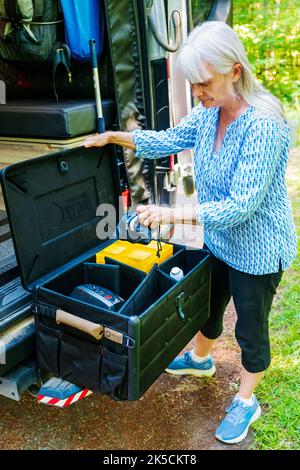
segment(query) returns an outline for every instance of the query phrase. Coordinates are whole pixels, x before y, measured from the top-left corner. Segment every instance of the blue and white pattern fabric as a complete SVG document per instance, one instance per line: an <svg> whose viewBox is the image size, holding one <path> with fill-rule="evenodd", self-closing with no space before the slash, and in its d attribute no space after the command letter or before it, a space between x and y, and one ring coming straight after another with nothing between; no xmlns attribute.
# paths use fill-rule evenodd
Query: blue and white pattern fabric
<svg viewBox="0 0 300 470"><path fill-rule="evenodd" d="M289 129L287 124L281 124L271 117L260 116L255 108L251 106L228 126L221 146L216 152L214 148L219 119L219 108L204 109L200 103L176 127L157 132L137 129L133 133L133 138L136 148L136 157L143 158L158 159L188 149L194 148L194 169L198 201L196 212L198 221L204 224L204 238L206 244L214 255L232 267L243 272L256 275L278 272L280 268L287 269L291 264L296 254L297 241L291 206L286 187L285 176L289 147Z"/></svg>

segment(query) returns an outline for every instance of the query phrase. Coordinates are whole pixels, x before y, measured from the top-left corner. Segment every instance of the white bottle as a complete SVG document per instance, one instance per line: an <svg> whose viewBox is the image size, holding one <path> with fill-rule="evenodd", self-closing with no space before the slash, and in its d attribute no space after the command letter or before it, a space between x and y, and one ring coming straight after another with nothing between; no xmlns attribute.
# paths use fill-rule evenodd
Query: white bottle
<svg viewBox="0 0 300 470"><path fill-rule="evenodd" d="M173 267L170 272L170 277L176 280L177 281L181 280L184 276L183 270L178 267Z"/></svg>

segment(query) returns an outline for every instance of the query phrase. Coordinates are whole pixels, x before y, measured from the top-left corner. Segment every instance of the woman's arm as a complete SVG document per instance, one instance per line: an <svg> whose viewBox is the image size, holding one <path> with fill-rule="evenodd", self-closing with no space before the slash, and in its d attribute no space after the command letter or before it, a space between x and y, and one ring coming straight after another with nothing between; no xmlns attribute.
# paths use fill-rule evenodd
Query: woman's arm
<svg viewBox="0 0 300 470"><path fill-rule="evenodd" d="M84 142L84 147L100 147L104 146L108 144L113 144L128 148L134 150L136 149L135 145L133 141L133 136L131 132L111 131L106 132L89 138Z"/></svg>
<svg viewBox="0 0 300 470"><path fill-rule="evenodd" d="M191 206L171 208L167 207L150 205L140 205L142 206L137 206L136 211L139 216L139 220L142 224L151 228L155 228L160 224L186 224L197 225L196 208Z"/></svg>
<svg viewBox="0 0 300 470"><path fill-rule="evenodd" d="M84 147L101 147L110 143L136 150L136 158L157 159L189 149L194 147L197 133L201 124L203 109L201 105L197 105L177 126L161 131L152 131L137 129L132 132L116 132L110 131L88 138L84 143Z"/></svg>
<svg viewBox="0 0 300 470"><path fill-rule="evenodd" d="M158 159L190 149L195 146L197 134L201 125L203 122L203 112L205 111L201 104L192 109L190 113L182 119L182 121L176 126L160 131L144 130L138 129L133 132L133 140L136 147L136 158Z"/></svg>
<svg viewBox="0 0 300 470"><path fill-rule="evenodd" d="M262 120L255 124L249 131L241 152L241 157L232 181L228 197L222 200L203 203L194 207L187 206L173 208L150 206L138 206L137 211L141 223L154 227L166 223L196 224L203 223L208 227L218 229L227 229L238 225L246 221L258 208L262 202L269 188L274 176L283 145L282 128L274 121Z"/></svg>

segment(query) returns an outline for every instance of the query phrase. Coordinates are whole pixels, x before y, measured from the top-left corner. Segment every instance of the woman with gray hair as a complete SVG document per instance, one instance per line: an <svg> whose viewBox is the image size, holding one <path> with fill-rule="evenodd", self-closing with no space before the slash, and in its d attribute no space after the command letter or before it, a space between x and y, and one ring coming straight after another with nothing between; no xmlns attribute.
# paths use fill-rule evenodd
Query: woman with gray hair
<svg viewBox="0 0 300 470"><path fill-rule="evenodd" d="M270 364L270 352L268 318L275 292L282 276L282 272L290 266L296 254L296 236L291 207L286 188L285 175L289 146L289 130L280 103L258 83L252 74L244 48L234 31L223 22L206 22L194 29L182 46L178 59L178 66L191 85L193 94L200 102L178 126L160 132L136 130L131 133L117 132L108 132L87 142L85 146L102 146L110 142L136 150L136 157L157 159L189 149L194 148L194 168L198 200L197 206L189 209L148 206L138 206L137 210L141 224L153 227L166 222L204 224L204 247L210 251L212 258L211 313L208 321L195 337L194 349L177 358L167 367L167 372L174 375L211 376L216 372L210 353L214 342L222 333L224 312L232 295L237 315L235 335L241 350L241 368L240 387L215 435L217 439L230 444L242 441L246 436L250 425L260 417L261 409L253 392Z"/></svg>

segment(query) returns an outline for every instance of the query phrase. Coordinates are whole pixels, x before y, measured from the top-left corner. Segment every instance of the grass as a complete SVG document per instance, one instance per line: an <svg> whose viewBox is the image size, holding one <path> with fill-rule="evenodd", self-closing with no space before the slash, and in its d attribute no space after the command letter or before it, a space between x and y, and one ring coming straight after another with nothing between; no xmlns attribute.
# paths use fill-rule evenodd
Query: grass
<svg viewBox="0 0 300 470"><path fill-rule="evenodd" d="M255 433L253 447L260 450L300 450L300 316L300 249L298 245L298 255L290 269L285 272L270 315L270 331L272 354L272 363L265 377L257 389L256 394L262 406L263 412L262 416L253 426ZM300 236L300 149L295 149L287 179L289 191L293 205L294 218L297 228L298 240Z"/></svg>

